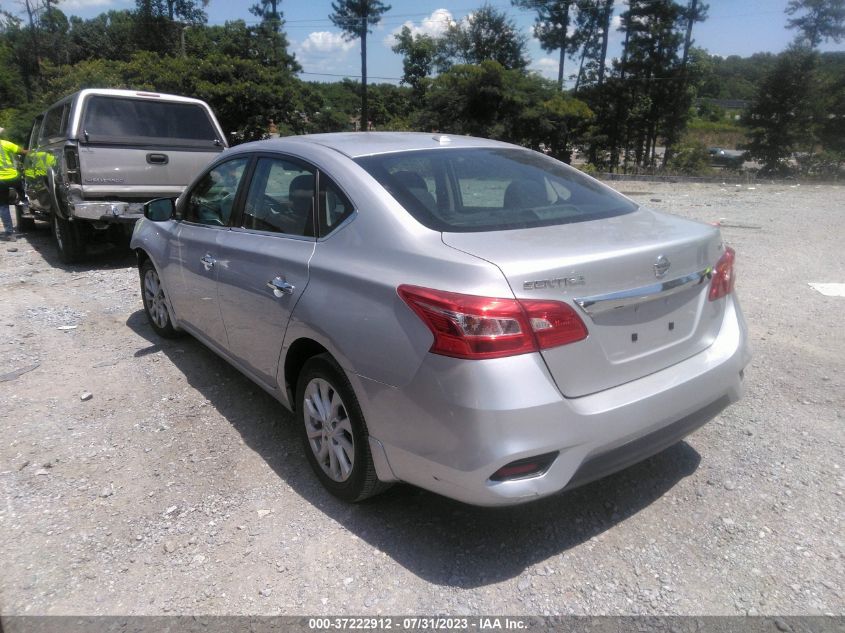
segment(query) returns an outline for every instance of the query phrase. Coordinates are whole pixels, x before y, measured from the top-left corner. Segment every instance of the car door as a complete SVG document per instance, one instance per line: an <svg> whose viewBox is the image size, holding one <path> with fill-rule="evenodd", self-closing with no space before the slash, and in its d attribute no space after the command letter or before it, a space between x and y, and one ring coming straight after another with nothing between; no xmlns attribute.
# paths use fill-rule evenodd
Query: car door
<svg viewBox="0 0 845 633"><path fill-rule="evenodd" d="M249 187L245 195L239 225L228 232L219 246L218 287L220 306L228 337L230 354L267 387L276 388L275 377L285 331L292 311L308 282L308 266L315 247L315 189L317 174L316 168L295 159L276 155L257 157Z"/></svg>
<svg viewBox="0 0 845 633"><path fill-rule="evenodd" d="M179 322L211 342L225 349L228 343L219 305L217 287L221 236L229 232L239 193L250 158L241 156L215 165L200 178L182 200L178 214L182 221L173 233L174 244L168 251L172 259L166 268L165 283L170 292L170 298Z"/></svg>

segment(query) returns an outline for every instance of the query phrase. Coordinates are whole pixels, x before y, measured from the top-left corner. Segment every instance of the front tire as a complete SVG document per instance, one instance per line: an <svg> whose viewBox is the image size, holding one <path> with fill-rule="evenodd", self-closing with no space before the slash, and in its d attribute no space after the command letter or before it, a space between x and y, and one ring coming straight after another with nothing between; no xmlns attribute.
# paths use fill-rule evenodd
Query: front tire
<svg viewBox="0 0 845 633"><path fill-rule="evenodd" d="M299 426L305 454L313 470L324 487L333 495L347 502L358 502L381 492L390 486L378 480L370 451L368 431L356 397L343 371L330 355L322 354L307 361L301 372L297 383L296 400Z"/></svg>
<svg viewBox="0 0 845 633"><path fill-rule="evenodd" d="M173 325L163 287L156 269L150 260L146 260L140 267L140 274L141 290L144 308L148 321L154 331L163 338L176 338L180 333Z"/></svg>
<svg viewBox="0 0 845 633"><path fill-rule="evenodd" d="M61 218L54 212L51 216L51 222L53 235L57 248L60 260L66 264L71 264L79 261L84 258L86 251L82 229L77 222L71 222Z"/></svg>

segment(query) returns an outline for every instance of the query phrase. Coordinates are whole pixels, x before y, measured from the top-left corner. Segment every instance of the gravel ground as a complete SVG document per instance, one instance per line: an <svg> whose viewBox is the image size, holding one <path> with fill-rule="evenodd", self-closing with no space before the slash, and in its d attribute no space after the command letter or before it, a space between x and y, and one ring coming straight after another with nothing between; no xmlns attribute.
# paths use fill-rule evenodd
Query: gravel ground
<svg viewBox="0 0 845 633"><path fill-rule="evenodd" d="M291 420L272 399L192 338L159 341L145 322L132 255L104 250L84 266L60 266L45 226L13 245L0 244L0 407L4 419L0 453L0 561L0 608L3 614L480 614L845 614L843 526L845 382L845 298L827 297L810 288L807 282L845 282L845 188L782 185L728 186L615 182L615 186L645 204L704 221L722 221L724 237L739 253L738 291L749 323L755 358L746 373L747 397L683 442L642 464L587 487L515 509L476 509L403 485L356 507L335 501L316 483L299 448Z"/></svg>

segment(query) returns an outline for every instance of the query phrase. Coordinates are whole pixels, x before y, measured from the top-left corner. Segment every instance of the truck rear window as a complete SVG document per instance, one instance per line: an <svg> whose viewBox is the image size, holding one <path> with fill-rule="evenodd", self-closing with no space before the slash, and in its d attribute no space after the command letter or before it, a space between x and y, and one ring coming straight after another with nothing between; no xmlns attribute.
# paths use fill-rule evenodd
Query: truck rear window
<svg viewBox="0 0 845 633"><path fill-rule="evenodd" d="M85 108L83 123L80 135L86 135L87 142L165 144L179 144L197 146L211 146L218 140L218 135L205 109L197 104L103 96L93 96L88 99Z"/></svg>
<svg viewBox="0 0 845 633"><path fill-rule="evenodd" d="M356 162L374 177L411 215L428 228L445 232L475 232L537 227L593 220L629 213L637 209L637 205L596 181L565 165L540 153L521 149L476 149L443 148L445 149L401 152L357 158Z"/></svg>

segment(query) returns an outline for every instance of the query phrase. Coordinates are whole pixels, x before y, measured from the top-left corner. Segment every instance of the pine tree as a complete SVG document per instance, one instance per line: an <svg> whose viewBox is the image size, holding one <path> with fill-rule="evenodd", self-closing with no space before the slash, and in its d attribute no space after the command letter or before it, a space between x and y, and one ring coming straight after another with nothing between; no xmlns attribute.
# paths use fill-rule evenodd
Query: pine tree
<svg viewBox="0 0 845 633"><path fill-rule="evenodd" d="M788 20L786 27L798 29L800 39L811 48L816 49L823 41L832 40L838 44L845 36L845 0L790 0L785 11L788 15L793 16L802 12L803 14Z"/></svg>
<svg viewBox="0 0 845 633"><path fill-rule="evenodd" d="M379 23L383 14L390 10L391 6L385 4L379 0L338 0L332 3L333 13L328 16L334 24L343 31L345 38L349 41L356 39L361 39L361 81L362 85L361 102L361 126L364 131L368 129L369 117L367 95L367 34L371 31L371 27Z"/></svg>
<svg viewBox="0 0 845 633"><path fill-rule="evenodd" d="M283 67L297 72L301 68L292 54L288 53L288 41L283 29L284 21L282 12L280 8L281 0L261 0L249 8L249 12L260 19L260 24L253 29L263 44L258 54L265 59L262 60L274 67ZM269 54L266 45L269 41Z"/></svg>
<svg viewBox="0 0 845 633"><path fill-rule="evenodd" d="M782 175L788 170L785 161L795 150L812 148L812 109L811 96L814 92L814 73L818 59L809 48L795 45L780 55L774 70L766 76L759 87L757 95L744 117L744 122L749 128L750 141L748 145L749 155L763 162L763 173Z"/></svg>
<svg viewBox="0 0 845 633"><path fill-rule="evenodd" d="M559 51L558 77L558 89L563 90L565 57L570 52L571 42L569 37L570 15L572 9L576 4L576 0L512 0L513 5L523 9L533 9L536 13L534 28L534 33L540 43L542 49L548 52Z"/></svg>

